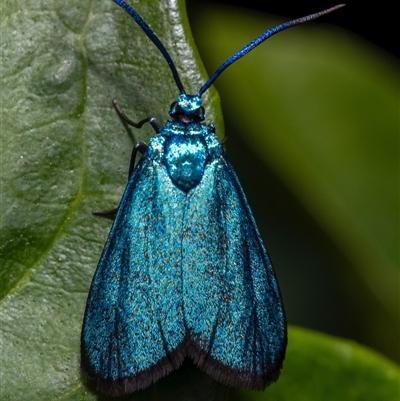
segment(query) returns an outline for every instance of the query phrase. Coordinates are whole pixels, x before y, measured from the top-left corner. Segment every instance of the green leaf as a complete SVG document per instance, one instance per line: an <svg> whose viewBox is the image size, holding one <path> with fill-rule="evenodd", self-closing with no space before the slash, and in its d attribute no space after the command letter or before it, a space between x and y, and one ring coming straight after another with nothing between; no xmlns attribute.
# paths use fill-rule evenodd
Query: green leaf
<svg viewBox="0 0 400 401"><path fill-rule="evenodd" d="M354 342L291 326L289 330L289 339L287 354L281 376L278 382L272 385L264 392L254 392L239 390L231 390L230 401L282 401L286 400L307 401L335 401L339 400L354 401L397 401L400 395L399 391L400 375L399 367L375 352Z"/></svg>
<svg viewBox="0 0 400 401"><path fill-rule="evenodd" d="M278 34L226 70L216 82L222 101L226 120L270 170L276 174L283 184L299 201L319 225L322 235L327 234L354 270L358 281L345 290L355 298L361 286L365 289L366 297L358 299L357 309L367 308L364 314L370 321L369 333L365 334L365 340L373 342L394 358L398 358L399 318L399 268L398 149L398 62L376 48L342 30L318 25L322 19ZM210 74L228 57L266 29L283 21L233 8L204 6L195 15L193 27L197 44ZM341 272L341 266L337 266L338 277L345 289L348 272ZM264 188L265 199L269 196L271 188ZM326 271L326 266L319 266L320 272ZM338 12L347 12L345 7Z"/></svg>
<svg viewBox="0 0 400 401"><path fill-rule="evenodd" d="M110 104L115 96L129 117L137 121L152 114L162 123L168 118L169 105L179 95L170 71L160 53L128 15L110 0L64 2L47 0L3 1L1 16L2 125L1 130L1 298L0 315L1 345L1 399L6 400L87 400L96 398L82 383L79 352L81 323L90 282L111 224L110 220L93 216L90 212L96 208L108 209L117 206L126 184L130 155L135 140L146 141L153 133L151 127L135 130L126 130ZM157 33L174 59L188 92L196 92L206 78L194 50L183 1L176 0L149 2L142 0L132 4ZM208 116L216 122L219 134L223 135L222 119L219 112L216 91L211 91L205 99Z"/></svg>

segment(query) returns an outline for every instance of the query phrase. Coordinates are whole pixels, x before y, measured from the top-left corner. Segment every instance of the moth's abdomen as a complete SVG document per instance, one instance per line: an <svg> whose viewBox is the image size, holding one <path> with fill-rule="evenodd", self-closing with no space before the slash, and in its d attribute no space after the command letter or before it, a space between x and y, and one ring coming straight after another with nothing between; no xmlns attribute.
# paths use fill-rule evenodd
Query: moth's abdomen
<svg viewBox="0 0 400 401"><path fill-rule="evenodd" d="M203 135L173 135L166 138L164 146L164 160L169 176L176 187L186 192L198 185L203 177L204 171L208 156L208 149Z"/></svg>

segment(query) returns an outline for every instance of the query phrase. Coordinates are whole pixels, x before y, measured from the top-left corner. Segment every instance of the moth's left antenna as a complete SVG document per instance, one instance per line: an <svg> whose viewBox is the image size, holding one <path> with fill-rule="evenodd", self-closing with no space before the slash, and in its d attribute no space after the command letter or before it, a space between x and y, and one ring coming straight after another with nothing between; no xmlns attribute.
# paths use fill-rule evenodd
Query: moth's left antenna
<svg viewBox="0 0 400 401"><path fill-rule="evenodd" d="M174 79L179 90L181 94L185 93L184 89L176 68L169 54L161 42L153 31L133 8L123 0L112 0L127 12L136 22L149 38L156 46L160 51L166 60L172 72Z"/></svg>

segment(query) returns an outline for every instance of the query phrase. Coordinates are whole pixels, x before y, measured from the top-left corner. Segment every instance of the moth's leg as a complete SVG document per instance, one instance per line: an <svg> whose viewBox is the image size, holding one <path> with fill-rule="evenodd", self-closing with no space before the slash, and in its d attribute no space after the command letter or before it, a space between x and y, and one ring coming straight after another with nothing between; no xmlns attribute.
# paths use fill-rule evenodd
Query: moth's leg
<svg viewBox="0 0 400 401"><path fill-rule="evenodd" d="M142 154L147 150L148 146L146 143L142 142L137 142L134 146L132 152L130 162L129 170L128 179L130 178L134 170L135 166L135 162L136 156L138 151Z"/></svg>
<svg viewBox="0 0 400 401"><path fill-rule="evenodd" d="M137 124L128 118L119 105L115 98L112 102L119 116L130 125L136 128L141 128L144 124L148 122L158 134L160 126L156 119L152 117L149 117L140 121ZM132 151L130 162L128 179L130 178L134 170L135 164L136 155L138 151L143 154L149 145L142 142L137 142L134 147ZM107 216L113 217L117 212L119 208L112 208L114 209L102 210L93 210L92 213L96 215Z"/></svg>
<svg viewBox="0 0 400 401"><path fill-rule="evenodd" d="M158 133L161 126L154 117L148 117L136 123L126 116L116 99L113 99L112 102L114 107L121 119L122 119L127 123L132 126L139 129L146 123L148 123L152 126L156 133Z"/></svg>
<svg viewBox="0 0 400 401"><path fill-rule="evenodd" d="M228 140L228 136L226 136L220 141L221 145L225 145Z"/></svg>
<svg viewBox="0 0 400 401"><path fill-rule="evenodd" d="M114 217L116 214L118 210L118 207L116 208L105 210L93 210L92 213L93 214L95 215L106 216Z"/></svg>
<svg viewBox="0 0 400 401"><path fill-rule="evenodd" d="M133 148L131 156L128 179L130 178L134 170L136 156L138 151L143 154L149 146L143 142L137 142ZM118 208L112 208L114 209L104 210L93 210L92 213L96 215L109 216L114 217L118 210Z"/></svg>
<svg viewBox="0 0 400 401"><path fill-rule="evenodd" d="M212 133L216 134L216 132L214 124L209 124L208 126L211 130ZM221 145L223 145L227 142L228 138L226 135L225 135L223 139L220 142Z"/></svg>

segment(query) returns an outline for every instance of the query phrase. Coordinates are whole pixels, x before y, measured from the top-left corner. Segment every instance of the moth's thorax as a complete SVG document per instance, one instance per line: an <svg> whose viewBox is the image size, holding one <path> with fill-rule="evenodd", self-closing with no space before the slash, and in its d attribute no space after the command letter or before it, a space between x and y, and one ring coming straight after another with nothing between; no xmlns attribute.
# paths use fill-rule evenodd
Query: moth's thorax
<svg viewBox="0 0 400 401"><path fill-rule="evenodd" d="M174 185L183 191L187 192L197 186L200 182L203 176L207 163L219 156L222 152L221 144L215 134L214 126L196 122L186 123L175 121L168 121L160 130L159 135L157 135L150 140L147 156L153 159L158 159L165 167L170 178Z"/></svg>

